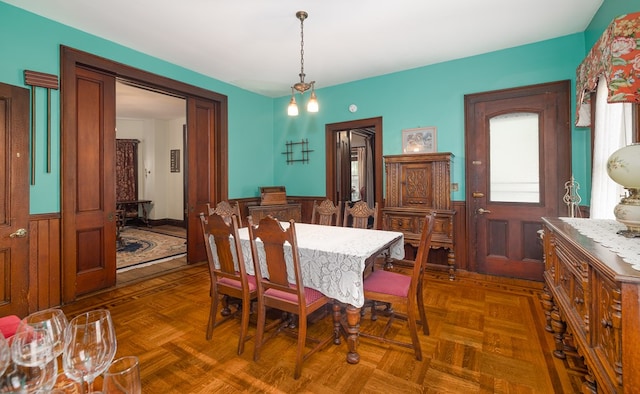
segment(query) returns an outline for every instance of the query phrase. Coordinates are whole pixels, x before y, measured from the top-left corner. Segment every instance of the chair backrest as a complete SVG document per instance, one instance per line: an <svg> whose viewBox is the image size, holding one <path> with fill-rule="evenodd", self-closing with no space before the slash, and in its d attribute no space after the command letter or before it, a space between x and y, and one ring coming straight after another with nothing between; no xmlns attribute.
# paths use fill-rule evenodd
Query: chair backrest
<svg viewBox="0 0 640 394"><path fill-rule="evenodd" d="M326 199L319 204L316 203L318 202L314 200L313 207L311 223L315 224L326 225L334 225L338 226L342 225L341 220L342 202L338 202L337 207L330 199Z"/></svg>
<svg viewBox="0 0 640 394"><path fill-rule="evenodd" d="M237 201L233 207L228 201L222 201L217 204L215 209L211 207L209 203L207 203L208 213L210 216L212 213L216 213L224 218L225 218L225 222L230 223L230 218L233 214L237 215L239 227L243 227L242 218L239 207L239 203Z"/></svg>
<svg viewBox="0 0 640 394"><path fill-rule="evenodd" d="M299 304L305 305L305 300L295 227L295 222L291 220L287 229L283 228L279 221L268 214L261 219L257 225L253 224L252 217L248 215L248 227L255 274L259 295L270 289L276 289L297 296ZM295 279L295 283L290 283L289 278ZM259 239L262 247L258 247ZM292 264L287 264L288 258ZM261 265L261 257L264 263ZM263 248L264 254L260 253Z"/></svg>
<svg viewBox="0 0 640 394"><path fill-rule="evenodd" d="M421 234L420 242L418 248L412 272L412 278L409 292L410 296L414 297L416 296L411 294L417 294L417 287L420 282L425 271L430 249L436 214L435 212L431 212L430 214L426 215Z"/></svg>
<svg viewBox="0 0 640 394"><path fill-rule="evenodd" d="M216 280L220 277L226 277L232 279L238 280L242 283L243 288L247 288L247 280L241 245L238 230L238 217L234 214L228 217L218 214L214 212L208 216L203 213L200 214L200 219L207 258L212 281Z"/></svg>
<svg viewBox="0 0 640 394"><path fill-rule="evenodd" d="M377 229L378 211L378 204L376 201L374 208L369 208L368 204L364 201L357 201L351 208L346 202L344 212L343 227L365 228L363 229L369 228L369 220L372 216L373 220L372 228ZM351 223L348 222L351 217Z"/></svg>

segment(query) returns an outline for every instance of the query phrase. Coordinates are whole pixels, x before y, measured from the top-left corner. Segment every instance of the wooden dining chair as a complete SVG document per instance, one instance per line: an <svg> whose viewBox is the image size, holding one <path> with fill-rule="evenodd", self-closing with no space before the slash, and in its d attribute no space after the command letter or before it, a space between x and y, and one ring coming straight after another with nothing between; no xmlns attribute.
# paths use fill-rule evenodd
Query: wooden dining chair
<svg viewBox="0 0 640 394"><path fill-rule="evenodd" d="M307 317L312 313L328 304L331 300L319 291L300 285L303 283L294 220L289 221L289 226L285 231L279 221L270 216L263 217L256 227L250 215L248 221L251 248L258 289L258 317L255 341L254 361L258 361L263 346L268 340L289 327L289 324L281 324L265 339L266 309L271 308L297 315L298 320L296 361L294 375L294 379L298 379L301 375L303 361L322 348L331 341L338 338L337 328L332 329L332 335L325 338L315 338L307 336ZM311 349L305 353L306 341L316 344ZM294 278L295 283L290 283L289 278ZM290 265L285 261L290 259Z"/></svg>
<svg viewBox="0 0 640 394"><path fill-rule="evenodd" d="M243 227L242 217L240 213L239 203L237 201L233 207L228 201L220 201L213 209L208 202L207 205L209 215L216 213L224 218L227 223L230 223L231 216L235 214L237 216L238 220L239 227Z"/></svg>
<svg viewBox="0 0 640 394"><path fill-rule="evenodd" d="M374 208L369 208L367 202L363 201L358 201L350 207L348 203L345 203L345 206L343 220L343 227L365 228L364 229L370 228L377 229L378 211L378 204L376 201ZM372 225L369 224L372 218Z"/></svg>
<svg viewBox="0 0 640 394"><path fill-rule="evenodd" d="M341 218L342 202L338 202L337 206L329 199L325 199L319 204L314 200L313 206L311 224L328 225L333 225L338 226L342 225Z"/></svg>
<svg viewBox="0 0 640 394"><path fill-rule="evenodd" d="M364 279L363 290L366 299L390 303L394 308L400 305L406 310L405 314L397 312L393 309L388 310L385 314L388 318L386 325L378 335L371 332L360 332L361 337L375 338L382 342L413 348L417 361L422 359L421 347L418 336L416 310L419 315L424 335L430 335L424 306L423 291L423 275L426 268L435 219L435 213L426 216L416 257L411 275L382 270L376 270ZM387 337L387 333L395 318L407 321L412 343L404 342Z"/></svg>
<svg viewBox="0 0 640 394"><path fill-rule="evenodd" d="M245 342L251 338L248 334L248 326L252 303L258 296L256 280L254 276L250 276L246 272L238 230L238 217L234 214L229 217L230 223L226 222L227 218L215 212L207 216L201 212L200 218L211 282L210 294L211 302L206 337L209 341L212 337L214 328L240 312L240 333L237 352L238 356L243 353ZM238 304L235 313L231 313L228 302L230 297L240 300L241 304ZM216 323L216 313L221 296L223 307L221 311L222 319Z"/></svg>

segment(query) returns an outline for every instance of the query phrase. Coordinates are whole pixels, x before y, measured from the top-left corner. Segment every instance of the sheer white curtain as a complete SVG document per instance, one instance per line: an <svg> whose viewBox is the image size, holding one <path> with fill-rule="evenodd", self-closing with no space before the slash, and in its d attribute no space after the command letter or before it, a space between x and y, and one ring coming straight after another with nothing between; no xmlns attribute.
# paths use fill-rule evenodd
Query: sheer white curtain
<svg viewBox="0 0 640 394"><path fill-rule="evenodd" d="M596 99L596 108L594 128L594 140L590 217L596 219L615 219L613 212L614 208L619 202L625 190L609 178L607 171L607 161L610 155L620 148L632 143L632 103L607 103L608 88L606 79L601 78L597 86Z"/></svg>

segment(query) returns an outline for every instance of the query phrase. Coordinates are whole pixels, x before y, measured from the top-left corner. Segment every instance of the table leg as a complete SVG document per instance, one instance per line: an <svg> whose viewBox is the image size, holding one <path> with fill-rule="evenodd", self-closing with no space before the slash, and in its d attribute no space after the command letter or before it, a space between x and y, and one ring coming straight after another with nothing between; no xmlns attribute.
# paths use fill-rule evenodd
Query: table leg
<svg viewBox="0 0 640 394"><path fill-rule="evenodd" d="M143 222L148 226L146 227L151 227L151 225L149 223L148 217L148 213L145 205L147 204L143 203L140 203L141 206L143 214L143 219L142 217Z"/></svg>
<svg viewBox="0 0 640 394"><path fill-rule="evenodd" d="M347 344L349 350L347 354L347 362L351 364L356 364L360 361L360 357L357 351L358 340L359 334L360 312L361 308L355 307L351 305L347 305L346 309L347 325Z"/></svg>

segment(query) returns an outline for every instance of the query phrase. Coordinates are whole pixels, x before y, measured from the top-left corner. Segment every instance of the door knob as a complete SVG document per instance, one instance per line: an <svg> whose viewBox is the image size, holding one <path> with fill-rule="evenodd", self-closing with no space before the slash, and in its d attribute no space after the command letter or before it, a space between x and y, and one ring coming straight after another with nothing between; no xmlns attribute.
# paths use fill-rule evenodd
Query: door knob
<svg viewBox="0 0 640 394"><path fill-rule="evenodd" d="M492 213L490 212L492 211L488 210L482 208L478 208L476 212L479 214Z"/></svg>
<svg viewBox="0 0 640 394"><path fill-rule="evenodd" d="M15 232L10 234L9 237L12 238L21 238L26 236L27 234L27 233L26 229L22 228L20 228Z"/></svg>

